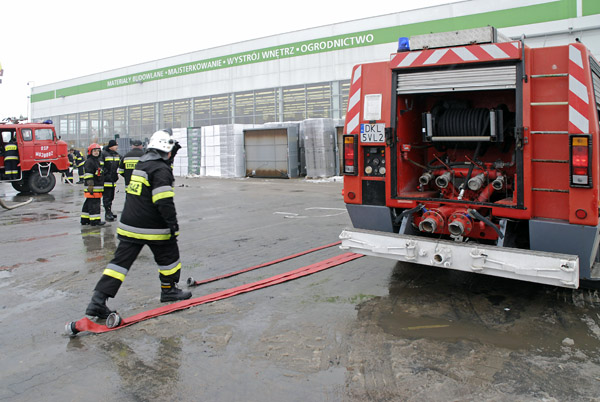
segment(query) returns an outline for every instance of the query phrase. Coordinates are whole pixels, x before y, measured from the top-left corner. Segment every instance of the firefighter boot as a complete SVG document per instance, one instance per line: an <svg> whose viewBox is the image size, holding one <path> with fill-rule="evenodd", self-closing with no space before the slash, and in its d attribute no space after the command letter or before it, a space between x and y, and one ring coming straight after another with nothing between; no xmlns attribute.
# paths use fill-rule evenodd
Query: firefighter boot
<svg viewBox="0 0 600 402"><path fill-rule="evenodd" d="M110 220L107 218L111 217L111 220L109 221L114 221L117 217L117 215L113 213L111 208L106 208L105 206L106 216L107 220Z"/></svg>
<svg viewBox="0 0 600 402"><path fill-rule="evenodd" d="M105 218L106 222L112 222L116 219L115 218L111 213L110 210L107 209L105 213Z"/></svg>
<svg viewBox="0 0 600 402"><path fill-rule="evenodd" d="M95 316L101 319L106 319L111 313L116 312L108 308L106 302L109 296L99 291L95 290L92 297L91 301L88 306L85 313L90 316Z"/></svg>
<svg viewBox="0 0 600 402"><path fill-rule="evenodd" d="M192 296L192 292L182 290L178 288L177 284L174 282L161 282L161 293L160 302L166 302L184 300L188 299Z"/></svg>

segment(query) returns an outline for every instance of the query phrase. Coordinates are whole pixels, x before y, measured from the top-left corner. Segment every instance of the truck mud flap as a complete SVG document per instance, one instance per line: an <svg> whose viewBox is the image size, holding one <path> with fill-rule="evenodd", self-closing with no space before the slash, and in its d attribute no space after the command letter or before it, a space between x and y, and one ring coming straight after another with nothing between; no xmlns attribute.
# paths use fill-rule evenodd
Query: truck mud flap
<svg viewBox="0 0 600 402"><path fill-rule="evenodd" d="M464 243L406 235L384 233L358 229L343 230L340 235L341 243L340 248L351 252L425 265L483 274L575 289L579 287L579 257L575 255L553 253L468 243Z"/></svg>

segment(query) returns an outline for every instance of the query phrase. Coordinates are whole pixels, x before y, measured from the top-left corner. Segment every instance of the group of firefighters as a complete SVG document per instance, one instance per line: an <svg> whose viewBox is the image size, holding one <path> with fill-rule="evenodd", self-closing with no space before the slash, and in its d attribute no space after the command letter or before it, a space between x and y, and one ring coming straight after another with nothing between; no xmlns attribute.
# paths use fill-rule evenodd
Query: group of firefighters
<svg viewBox="0 0 600 402"><path fill-rule="evenodd" d="M107 222L115 221L117 215L112 212L112 203L119 174L124 177L126 189L126 199L117 229L119 244L112 259L103 272L93 291L92 298L86 310L86 315L106 319L113 311L106 305L107 299L115 297L128 272L144 245L149 246L157 263L161 285L160 301L165 302L189 299L192 293L178 288L181 265L177 239L179 230L174 201L174 178L172 170L173 159L180 146L172 137L170 130L160 130L153 134L144 153L141 141L135 140L131 142L132 148L122 159L117 152L118 144L112 139L102 151L100 144L94 143L88 147L88 155L79 178L83 182L85 200L82 208L81 225L100 226L106 223L101 221L100 207L102 199Z"/></svg>

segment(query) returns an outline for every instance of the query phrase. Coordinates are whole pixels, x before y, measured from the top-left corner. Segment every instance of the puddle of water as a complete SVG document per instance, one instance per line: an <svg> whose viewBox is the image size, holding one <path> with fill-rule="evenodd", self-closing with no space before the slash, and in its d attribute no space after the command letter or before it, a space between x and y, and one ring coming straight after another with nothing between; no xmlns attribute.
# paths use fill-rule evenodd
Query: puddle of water
<svg viewBox="0 0 600 402"><path fill-rule="evenodd" d="M359 306L359 317L373 321L387 333L395 336L412 339L424 338L452 342L467 340L514 350L538 349L547 353L560 353L566 345L593 355L600 355L600 336L594 333L600 319L595 303L574 303L584 289L577 291L478 275L470 275L462 272L426 269L408 264L399 264L390 280L390 296L368 301ZM571 298L564 296L571 293Z"/></svg>

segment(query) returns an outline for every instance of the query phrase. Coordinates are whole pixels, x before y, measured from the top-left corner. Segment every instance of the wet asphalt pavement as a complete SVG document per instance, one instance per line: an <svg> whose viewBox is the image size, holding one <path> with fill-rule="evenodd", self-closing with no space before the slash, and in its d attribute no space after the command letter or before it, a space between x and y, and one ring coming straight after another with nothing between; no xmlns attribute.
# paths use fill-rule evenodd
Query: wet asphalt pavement
<svg viewBox="0 0 600 402"><path fill-rule="evenodd" d="M94 286L117 246L115 222L98 229L79 226L79 214L83 200L80 187L60 183L49 195L35 196L32 204L13 210L0 210L0 362L0 401L171 401L538 401L600 401L600 296L598 291L564 289L366 257L293 281L166 315L104 334L64 335L64 323L82 318ZM338 241L339 232L351 225L340 195L342 183L299 180L177 178L175 193L181 232L179 243L183 266L182 277L199 280L224 274ZM149 249L144 248L116 298L107 303L126 317L160 306L158 273ZM276 275L342 254L342 250L334 247L192 289L195 298ZM0 195L8 204L29 199L6 184L0 184ZM120 213L125 195L121 181L112 211Z"/></svg>

